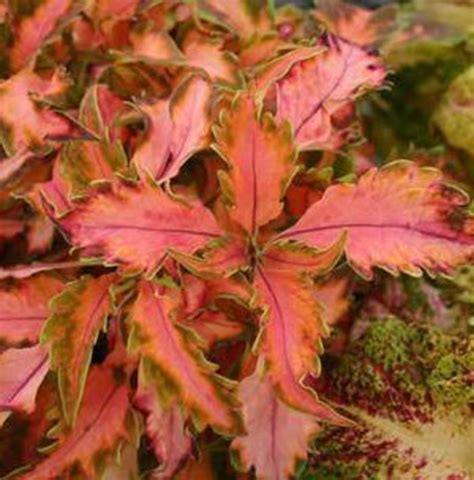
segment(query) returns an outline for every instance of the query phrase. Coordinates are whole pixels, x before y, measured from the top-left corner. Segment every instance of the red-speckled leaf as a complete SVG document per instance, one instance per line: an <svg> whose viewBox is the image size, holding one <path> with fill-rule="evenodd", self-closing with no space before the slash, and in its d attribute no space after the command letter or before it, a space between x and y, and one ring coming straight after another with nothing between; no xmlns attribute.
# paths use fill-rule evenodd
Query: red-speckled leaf
<svg viewBox="0 0 474 480"><path fill-rule="evenodd" d="M34 73L27 70L23 70L0 83L0 141L9 155L14 155L16 151L20 151L26 148L41 147L47 138L53 136L63 136L69 133L70 129L69 121L45 107L41 107L37 105L31 95L40 100L63 91L66 85L56 73L50 80L43 79ZM21 117L21 122L17 121Z"/></svg>
<svg viewBox="0 0 474 480"><path fill-rule="evenodd" d="M26 342L33 343L37 342L39 334L44 322L49 315L48 302L56 295L60 292L64 285L62 281L46 275L39 275L25 280L15 282L13 285L5 283L1 283L0 294L0 338L2 342L9 345L13 345Z"/></svg>
<svg viewBox="0 0 474 480"><path fill-rule="evenodd" d="M255 373L241 381L239 389L240 398L243 404L244 423L247 434L234 439L231 445L231 449L233 456L233 462L239 470L248 471L252 466L255 468L256 478L260 480L284 480L292 478L298 460L303 460L307 458L307 446L312 437L321 429L315 416L295 410L282 401L276 394L270 381L266 378Z"/></svg>
<svg viewBox="0 0 474 480"><path fill-rule="evenodd" d="M38 345L30 348L14 349L10 349L3 351L0 355L0 422L5 420L8 413L12 411L19 411L27 413L33 412L35 405L35 399L38 389L47 373L49 368L48 355L47 349L42 346Z"/></svg>
<svg viewBox="0 0 474 480"><path fill-rule="evenodd" d="M210 103L212 87L209 82L198 76L189 76L177 87L169 101L165 100L159 100L151 105L142 105L141 108L148 118L149 122L147 135L143 142L137 149L133 157L134 162L142 176L149 176L158 181L166 181L176 176L183 165L194 153L208 146L211 122L210 113Z"/></svg>
<svg viewBox="0 0 474 480"><path fill-rule="evenodd" d="M190 413L198 429L210 425L218 431L230 433L238 427L238 417L235 410L235 401L233 397L233 382L215 373L215 367L206 360L201 351L198 340L191 331L173 321L172 312L176 305L170 297L159 294L156 286L148 282L141 282L139 289L139 293L130 315L132 330L130 345L132 350L138 352L141 357L141 372L144 386L156 389L164 408L168 408L177 401Z"/></svg>
<svg viewBox="0 0 474 480"><path fill-rule="evenodd" d="M292 67L288 74L277 83L277 118L289 120L293 128L298 146L302 149L324 148L333 142L334 132L331 122L331 116L338 110L350 104L354 98L364 92L366 88L374 88L381 85L385 77L385 70L379 57L368 53L359 47L332 36L327 36L328 50L314 58L298 63Z"/></svg>
<svg viewBox="0 0 474 480"><path fill-rule="evenodd" d="M349 261L358 272L368 278L372 276L372 268L378 266L395 274L402 272L414 275L421 275L421 268L433 273L449 271L455 265L468 261L474 254L474 222L463 209L468 200L463 192L445 184L439 171L429 168L420 168L409 162L402 161L392 163L378 170L373 168L362 176L357 185L346 184L334 186L327 189L322 199L314 204L294 226L278 237L296 240L317 248L335 241L336 237L345 229L348 235L345 251Z"/></svg>
<svg viewBox="0 0 474 480"><path fill-rule="evenodd" d="M105 466L103 461L114 454L128 442L134 441L134 421L129 402L129 390L126 382L128 378L121 365L106 362L100 366L94 367L88 376L82 406L73 430L61 429L59 435L57 448L51 452L47 458L35 466L31 471L19 477L24 480L50 480L54 478L70 478L69 473L73 470L79 474L79 478L101 478L101 473Z"/></svg>
<svg viewBox="0 0 474 480"><path fill-rule="evenodd" d="M151 389L139 389L135 398L136 407L143 412L146 418L145 431L157 460L159 461L159 466L153 473L153 478L164 480L172 478L185 461L193 456L193 443L192 438L186 430L185 419L183 414L178 404L173 404L168 409L163 408L155 391Z"/></svg>
<svg viewBox="0 0 474 480"><path fill-rule="evenodd" d="M289 182L296 171L294 165L295 153L289 125L285 123L279 128L270 114L264 114L260 120L257 115L257 109L250 95L241 95L234 104L231 110L224 111L220 118L220 124L214 130L216 141L214 148L229 164L229 172L219 171L219 177L229 208L230 216L250 233L255 234L260 226L264 225L279 215L282 209L282 198Z"/></svg>
<svg viewBox="0 0 474 480"><path fill-rule="evenodd" d="M268 365L268 375L278 392L285 401L296 408L306 411L327 420L343 423L343 419L328 407L320 402L314 392L302 385L304 378L309 374L318 374L320 369L318 356L322 351L322 338L328 335L328 330L321 315L321 307L314 298L312 282L308 278L301 276L296 272L272 270L258 267L255 284L259 297L259 304L264 310L262 319L263 331L259 347Z"/></svg>
<svg viewBox="0 0 474 480"><path fill-rule="evenodd" d="M169 248L173 248L189 253L204 246L210 241L219 237L221 232L212 214L201 204L196 201L187 206L172 199L158 187L145 183L135 187L117 186L113 191L97 194L59 222L69 234L73 244L91 250L104 257L106 261L122 264L128 269L145 271L150 274L159 266Z"/></svg>
<svg viewBox="0 0 474 480"><path fill-rule="evenodd" d="M45 0L39 2L33 13L22 19L15 29L15 40L10 53L11 64L14 70L18 71L30 61L34 59L37 53L49 36L54 32L60 21L64 21L73 4L73 0Z"/></svg>
<svg viewBox="0 0 474 480"><path fill-rule="evenodd" d="M117 277L114 273L95 278L85 276L67 285L63 292L55 298L50 307L51 315L45 325L41 335L41 342L49 346L51 353L51 368L57 372L59 388L65 420L70 424L74 423L82 397L85 382L92 354L92 350L100 330L104 329L108 315L112 313L112 299L109 291Z"/></svg>

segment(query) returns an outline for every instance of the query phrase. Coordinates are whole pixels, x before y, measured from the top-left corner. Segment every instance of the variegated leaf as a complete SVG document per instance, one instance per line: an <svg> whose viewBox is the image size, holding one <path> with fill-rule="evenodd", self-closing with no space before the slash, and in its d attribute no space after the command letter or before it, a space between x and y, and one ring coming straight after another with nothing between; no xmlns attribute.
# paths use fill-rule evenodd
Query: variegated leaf
<svg viewBox="0 0 474 480"><path fill-rule="evenodd" d="M88 377L85 389L83 402L74 428L70 430L62 428L58 434L58 442L56 448L50 452L48 457L39 463L29 472L19 477L24 480L50 480L54 478L68 477L73 471L84 478L99 478L105 467L104 460L113 456L128 443L135 442L135 422L129 401L129 391L126 383L128 378L121 365L107 362L92 369Z"/></svg>
<svg viewBox="0 0 474 480"><path fill-rule="evenodd" d="M98 193L61 220L60 224L70 235L72 243L104 257L107 262L119 263L130 269L151 273L160 265L167 250L173 248L189 253L203 247L210 241L220 237L221 232L211 213L201 204L196 201L187 206L172 199L158 187L143 182L135 187L117 186L110 192Z"/></svg>
<svg viewBox="0 0 474 480"><path fill-rule="evenodd" d="M230 216L252 235L257 233L258 228L278 216L282 209L281 200L288 184L296 171L294 165L295 153L289 125L277 126L272 116L268 113L259 118L253 98L248 94L244 94L236 100L231 110L222 112L219 125L214 132L216 140L214 148L229 164L229 172L221 171L219 177L226 200L229 205Z"/></svg>
<svg viewBox="0 0 474 480"><path fill-rule="evenodd" d="M49 369L48 350L40 345L28 348L16 349L8 349L0 353L0 425L5 420L10 411L21 411L27 413L33 412L35 405L35 399L37 392Z"/></svg>
<svg viewBox="0 0 474 480"><path fill-rule="evenodd" d="M348 234L345 252L352 266L365 277L371 278L372 267L381 267L395 274L402 272L420 276L422 268L432 273L447 272L453 267L472 258L474 254L474 221L463 208L468 200L463 192L444 183L440 172L430 168L420 168L408 161L393 162L379 170L373 168L362 176L357 185L349 184L333 186L327 189L322 199L314 204L293 227L281 234L277 238L297 240L313 247L320 248L332 242L345 230Z"/></svg>
<svg viewBox="0 0 474 480"><path fill-rule="evenodd" d="M51 368L57 372L59 387L65 420L70 424L74 424L80 404L92 354L92 350L100 330L105 328L108 315L112 313L113 308L110 289L117 277L114 273L94 278L85 276L67 285L62 294L55 298L51 305L51 314L43 329L40 340L51 348Z"/></svg>
<svg viewBox="0 0 474 480"><path fill-rule="evenodd" d="M64 286L63 282L56 278L42 274L9 285L4 282L1 286L0 293L0 339L9 346L26 342L31 343L36 343L44 323L49 314L48 304L52 298L60 292Z"/></svg>
<svg viewBox="0 0 474 480"><path fill-rule="evenodd" d="M215 373L215 367L207 361L199 347L199 342L189 329L173 321L172 314L175 304L170 297L159 294L157 286L149 282L141 282L139 289L139 293L130 314L132 329L130 348L141 356L141 375L143 375L143 385L150 388L155 388L159 396L163 408L169 408L178 400L191 414L198 430L210 425L218 431L229 433L235 431L239 423L233 392L233 382Z"/></svg>

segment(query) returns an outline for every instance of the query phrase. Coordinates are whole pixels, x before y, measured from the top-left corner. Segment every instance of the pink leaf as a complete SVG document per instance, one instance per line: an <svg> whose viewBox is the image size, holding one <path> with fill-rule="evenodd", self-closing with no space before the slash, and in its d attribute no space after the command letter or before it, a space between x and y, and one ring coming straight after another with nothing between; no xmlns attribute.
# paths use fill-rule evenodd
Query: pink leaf
<svg viewBox="0 0 474 480"><path fill-rule="evenodd" d="M294 239L316 248L320 248L331 243L346 229L348 236L345 251L352 266L361 274L368 278L372 277L371 268L378 266L394 273L402 272L414 275L421 275L421 268L433 273L449 271L452 267L468 260L474 255L474 222L462 208L468 201L464 192L444 184L440 171L429 168L420 168L406 160L392 163L380 169L371 169L361 177L357 185L346 184L333 186L327 189L322 199L314 204L293 227L279 235L279 239Z"/></svg>
<svg viewBox="0 0 474 480"><path fill-rule="evenodd" d="M269 379L254 373L242 381L239 388L240 398L243 404L244 422L247 434L234 439L231 445L237 467L241 470L247 471L253 466L258 480L283 480L291 478L294 473L298 460L303 460L307 458L307 445L312 437L316 435L320 429L317 417L295 410L278 398Z"/></svg>
<svg viewBox="0 0 474 480"><path fill-rule="evenodd" d="M33 413L35 406L35 400L38 389L47 373L49 368L48 355L48 351L42 346L38 345L30 348L14 349L9 349L0 354L0 412L11 411L21 411L27 413Z"/></svg>
<svg viewBox="0 0 474 480"><path fill-rule="evenodd" d="M101 478L103 463L97 459L104 460L113 455L128 442L135 441L133 437L133 431L136 427L132 415L129 400L129 388L124 382L126 376L120 365L114 365L108 362L93 368L89 375L84 394L83 403L73 430L64 429L60 432L57 448L50 452L49 456L35 466L33 470L21 476L22 480L50 480L54 478L69 478L73 469L80 478Z"/></svg>
<svg viewBox="0 0 474 480"><path fill-rule="evenodd" d="M131 349L139 353L142 359L140 368L143 375L143 384L148 388L155 388L164 407L168 408L178 400L191 414L199 430L208 424L222 432L234 432L238 423L233 396L233 382L215 373L214 366L207 361L200 350L198 341L192 332L172 320L171 314L176 305L168 296L160 295L156 286L149 282L141 282L139 289L139 294L130 315L133 330L130 341Z"/></svg>
<svg viewBox="0 0 474 480"><path fill-rule="evenodd" d="M343 418L319 401L314 391L303 385L303 381L308 374L318 374L320 369L318 356L322 351L322 338L328 335L328 329L321 316L321 308L314 298L312 284L307 278L299 276L296 272L271 270L259 267L257 273L255 283L259 296L259 302L263 309L263 333L260 345L261 351L268 365L268 375L280 395L286 402L294 407L313 414L323 419L337 423L344 423Z"/></svg>
<svg viewBox="0 0 474 480"><path fill-rule="evenodd" d="M35 263L28 265L16 265L15 267L7 268L0 268L0 280L7 278L25 279L34 275L40 272L55 270L66 269L79 268L84 266L84 263L77 261L65 261L67 262L43 263Z"/></svg>
<svg viewBox="0 0 474 480"><path fill-rule="evenodd" d="M51 314L41 333L41 342L48 345L50 349L51 369L57 372L60 395L65 419L69 424L73 424L76 418L83 392L84 385L91 360L93 347L101 330L105 328L107 319L113 310L113 306L110 290L117 277L114 273L95 278L84 276L66 286L61 294L56 297L50 304Z"/></svg>
<svg viewBox="0 0 474 480"><path fill-rule="evenodd" d="M385 71L380 59L360 48L335 37L328 36L328 51L311 59L298 63L292 67L288 75L277 83L277 118L289 120L292 125L297 142L300 148L304 150L319 148L326 148L331 145L334 140L334 130L331 124L331 116L338 110L352 103L353 99L362 93L367 88L373 88L381 85L385 77Z"/></svg>
<svg viewBox="0 0 474 480"><path fill-rule="evenodd" d="M20 220L3 218L0 218L0 240L13 238L18 234L22 232L25 226L24 222Z"/></svg>
<svg viewBox="0 0 474 480"><path fill-rule="evenodd" d="M170 100L159 100L154 104L147 106L142 104L141 108L149 119L149 126L146 138L136 151L133 157L134 162L142 176L148 175L161 182L169 180L178 174L180 169L193 154L209 145L210 119L210 102L212 87L209 82L198 76L188 76L175 91Z"/></svg>
<svg viewBox="0 0 474 480"><path fill-rule="evenodd" d="M43 144L49 137L65 135L70 131L69 122L62 117L47 108L38 106L30 95L34 95L40 100L65 89L65 83L56 75L49 80L44 79L27 70L23 70L0 83L0 140L9 155L13 155L17 152ZM19 117L22 121L18 122Z"/></svg>
<svg viewBox="0 0 474 480"><path fill-rule="evenodd" d="M219 177L224 194L229 205L230 216L251 234L256 234L258 228L278 216L283 206L281 200L288 184L296 171L294 166L295 152L288 124L278 127L270 114L264 114L262 118L258 118L257 109L250 95L242 95L234 104L230 111L224 111L220 119L220 124L214 131L216 140L215 149L229 164L229 172L221 171Z"/></svg>
<svg viewBox="0 0 474 480"><path fill-rule="evenodd" d="M20 23L15 30L15 41L12 49L10 53L11 63L14 70L18 71L32 59L43 45L45 40L53 33L61 20L64 21L65 16L73 4L73 0L45 0L39 4L32 14L22 19Z"/></svg>
<svg viewBox="0 0 474 480"><path fill-rule="evenodd" d="M189 253L203 247L210 241L220 237L221 232L211 213L201 203L193 202L188 206L173 200L159 188L142 182L138 187L117 186L114 191L97 194L59 222L70 235L73 243L83 248L92 248L109 262L124 264L128 268L145 271L150 274L159 266L168 249L174 248Z"/></svg>
<svg viewBox="0 0 474 480"><path fill-rule="evenodd" d="M37 342L40 331L43 326L44 322L49 315L48 302L56 295L60 292L64 285L60 280L44 275L38 275L29 279L17 282L9 289L4 283L0 292L0 338L5 342L10 345L18 344L22 342L28 342L32 343Z"/></svg>
<svg viewBox="0 0 474 480"><path fill-rule="evenodd" d="M172 478L181 465L189 458L192 457L193 442L191 437L186 431L185 420L178 404L174 404L166 409L162 407L158 398L153 389L142 389L137 392L135 399L136 406L146 415L146 434L151 443L154 452L159 462L159 467L153 473L153 478L164 480Z"/></svg>

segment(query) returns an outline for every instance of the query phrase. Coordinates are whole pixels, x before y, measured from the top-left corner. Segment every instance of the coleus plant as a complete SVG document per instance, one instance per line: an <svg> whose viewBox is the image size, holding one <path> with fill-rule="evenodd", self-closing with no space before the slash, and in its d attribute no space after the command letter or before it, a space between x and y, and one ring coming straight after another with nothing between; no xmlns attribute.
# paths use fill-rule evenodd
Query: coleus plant
<svg viewBox="0 0 474 480"><path fill-rule="evenodd" d="M17 478L174 478L211 478L210 451L228 447L234 468L267 479L291 478L299 460L307 458L307 444L327 423L347 430L355 426L354 416L328 394L328 401L318 396L316 379L321 369L319 358L346 291L344 282L324 288L315 280L346 264L367 282L378 268L395 275L447 274L474 255L474 222L466 208L469 199L461 189L445 181L441 172L404 159L364 170L357 176L333 177L336 154L358 148L362 137L356 100L366 92L386 86L387 67L372 48L382 29L376 17L364 11L339 5L345 15L337 16L325 1L316 12L277 9L263 1L235 0L80 2L45 0L26 7L20 1L0 5L3 77L0 87L0 128L3 153L0 231L5 259L0 294L0 421L7 433L26 417L26 432L15 446L18 454L1 468ZM158 463L141 458L143 437Z"/></svg>

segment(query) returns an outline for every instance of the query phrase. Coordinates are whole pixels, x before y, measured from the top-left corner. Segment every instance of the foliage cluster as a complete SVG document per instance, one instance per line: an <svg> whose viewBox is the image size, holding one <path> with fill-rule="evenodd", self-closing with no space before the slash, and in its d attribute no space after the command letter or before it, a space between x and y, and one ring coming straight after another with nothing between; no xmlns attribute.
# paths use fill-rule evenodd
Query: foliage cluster
<svg viewBox="0 0 474 480"><path fill-rule="evenodd" d="M474 183L474 32L469 21L473 1L416 0L369 11L338 1L320 0L315 8L277 7L269 0L0 0L0 476L24 479L269 479L468 479L474 472L469 449L474 353L468 334L474 322L474 220L468 198Z"/></svg>

